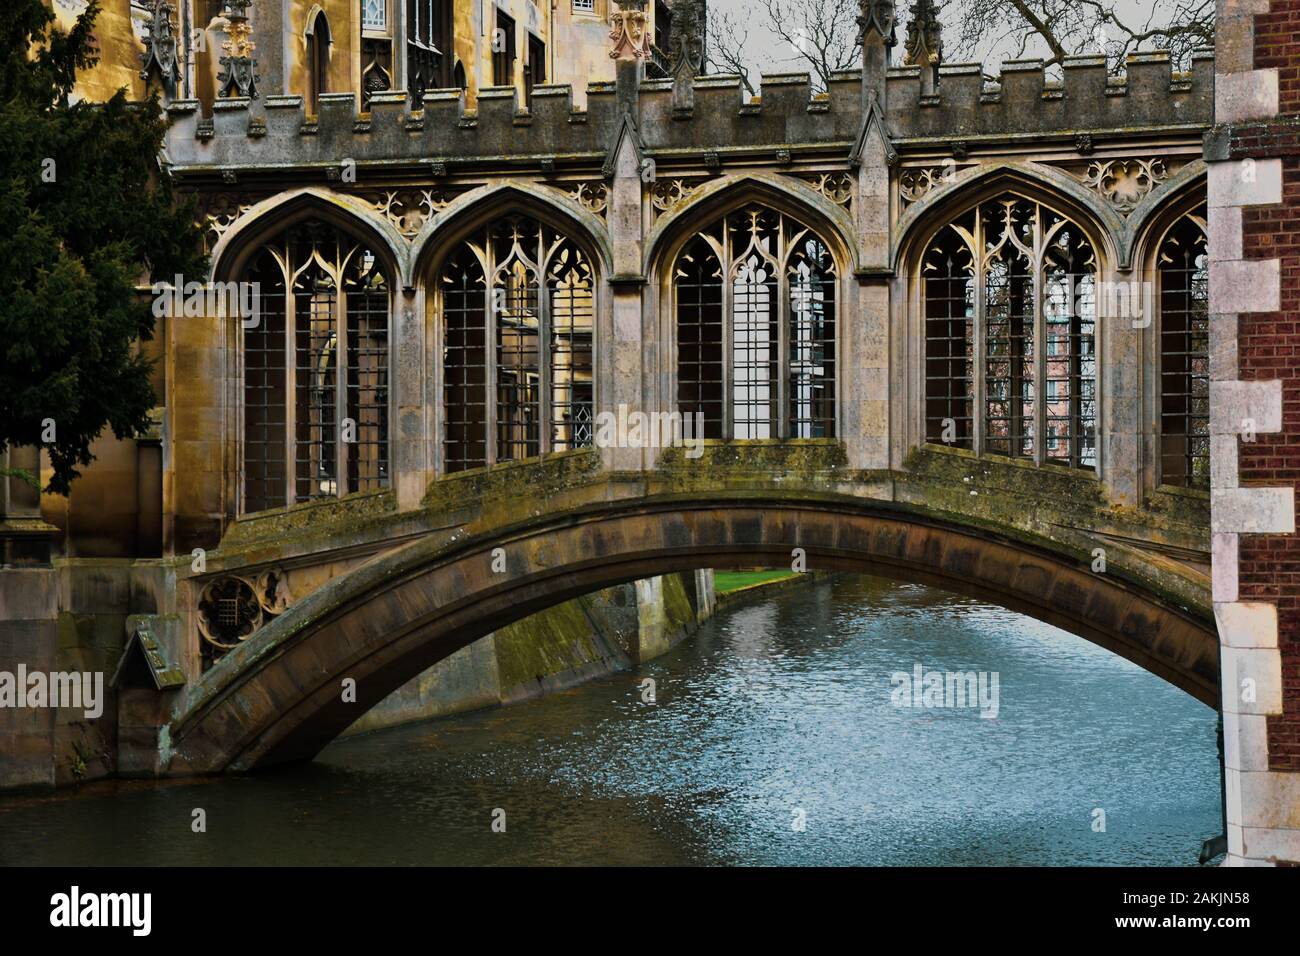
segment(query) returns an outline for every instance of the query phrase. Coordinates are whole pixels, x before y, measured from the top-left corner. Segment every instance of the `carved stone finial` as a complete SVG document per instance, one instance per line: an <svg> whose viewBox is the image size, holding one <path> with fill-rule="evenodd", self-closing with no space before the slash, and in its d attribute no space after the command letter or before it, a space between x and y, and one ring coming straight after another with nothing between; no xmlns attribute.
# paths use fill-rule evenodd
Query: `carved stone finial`
<svg viewBox="0 0 1300 956"><path fill-rule="evenodd" d="M141 79L148 80L152 71L156 70L167 92L172 93L180 77L177 52L178 44L173 19L174 6L169 0L153 0L150 19L145 23L146 34L143 39L145 50L140 56L142 62Z"/></svg>
<svg viewBox="0 0 1300 956"><path fill-rule="evenodd" d="M896 43L896 35L895 31L896 19L894 0L859 0L860 13L856 19L859 28L858 45L864 44L874 33L882 37L886 47L892 48Z"/></svg>
<svg viewBox="0 0 1300 956"><path fill-rule="evenodd" d="M942 63L942 47L941 24L933 0L914 0L906 37L904 65L936 68Z"/></svg>
<svg viewBox="0 0 1300 956"><path fill-rule="evenodd" d="M254 98L258 96L255 68L257 62L253 57L255 45L251 37L252 31L247 10L253 0L226 0L224 14L228 21L227 38L222 44L223 56L218 60L224 70L217 75L220 82L219 95L223 97L236 96Z"/></svg>
<svg viewBox="0 0 1300 956"><path fill-rule="evenodd" d="M669 43L670 73L675 77L684 74L691 77L699 74L703 66L704 50L704 26L700 0L675 0L672 6L672 17Z"/></svg>
<svg viewBox="0 0 1300 956"><path fill-rule="evenodd" d="M645 10L647 0L615 0L617 9L608 14L611 28L610 38L614 41L610 57L616 59L646 59L650 52L650 39L647 28L647 20Z"/></svg>

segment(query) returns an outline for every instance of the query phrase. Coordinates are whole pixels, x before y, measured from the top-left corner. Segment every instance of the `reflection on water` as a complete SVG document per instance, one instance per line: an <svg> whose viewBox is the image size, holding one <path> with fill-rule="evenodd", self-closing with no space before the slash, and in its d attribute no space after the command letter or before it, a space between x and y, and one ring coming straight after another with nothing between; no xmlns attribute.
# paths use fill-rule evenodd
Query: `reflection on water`
<svg viewBox="0 0 1300 956"><path fill-rule="evenodd" d="M841 578L723 614L682 647L659 661L535 702L337 742L310 765L195 784L105 783L71 793L0 799L0 862L81 864L515 864L1192 864L1201 840L1221 830L1214 712L1158 679L1087 642L1007 610L926 588L863 578ZM997 672L1000 697L997 719L981 719L978 709L901 709L891 705L891 672L911 673L918 662L925 670ZM191 833L191 811L206 810L207 834ZM504 810L506 833L492 832L493 811ZM1097 809L1104 811L1105 832L1094 832ZM647 678L654 682L654 703L645 702Z"/></svg>

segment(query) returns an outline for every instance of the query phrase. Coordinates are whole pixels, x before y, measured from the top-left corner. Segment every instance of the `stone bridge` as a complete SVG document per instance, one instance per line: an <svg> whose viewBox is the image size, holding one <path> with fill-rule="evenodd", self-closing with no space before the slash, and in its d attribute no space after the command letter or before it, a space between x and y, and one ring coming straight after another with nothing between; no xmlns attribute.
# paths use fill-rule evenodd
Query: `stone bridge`
<svg viewBox="0 0 1300 956"><path fill-rule="evenodd" d="M745 101L737 76L702 76L676 62L671 80L645 80L643 36L615 31L616 83L533 87L525 104L512 88L403 93L321 93L316 104L264 77L261 97L171 102L166 172L198 201L213 258L202 291L254 289L254 310L189 309L161 320L158 353L166 370L159 434L130 458L156 466L112 464L159 502L156 529L101 489L49 518L83 548L47 568L9 572L7 618L44 635L91 617L132 634L123 666L116 770L161 774L217 773L310 756L389 692L494 628L579 594L672 571L762 564L870 572L976 594L1063 627L1144 667L1224 713L1229 847L1233 861L1300 860L1293 690L1285 690L1267 559L1295 528L1292 488L1276 487L1283 402L1278 380L1237 382L1237 318L1258 309L1281 310L1279 260L1250 259L1285 242L1242 246L1243 209L1282 203L1284 140L1259 131L1280 112L1276 69L1253 70L1254 14L1224 0L1220 58L1138 53L1119 68L1100 57L1004 63L998 78L909 44L909 65L891 67L892 3L862 2L863 65L815 88L806 75L763 76L760 99ZM40 537L42 511L19 496L7 499L6 535ZM604 430L610 416L674 422L669 429ZM1238 592L1238 547L1255 561ZM1284 361L1262 364L1261 380L1284 375ZM142 545L125 555L112 549L125 533Z"/></svg>
<svg viewBox="0 0 1300 956"><path fill-rule="evenodd" d="M918 452L902 472L851 470L841 443L815 440L777 443L710 443L696 461L674 448L649 472L605 471L595 450L581 450L436 481L418 510L398 511L389 496L322 506L305 522L282 514L245 521L225 539L195 584L232 575L254 582L270 570L296 581L346 555L372 555L294 603L180 693L166 731L158 770L165 773L208 773L311 757L369 707L436 663L485 634L561 601L616 584L687 569L791 565L800 548L805 567L876 574L927 583L994 601L1065 628L1133 661L1212 706L1218 706L1218 644L1209 603L1204 510L1141 514L1109 505L1092 477L994 462L947 450ZM355 700L341 692L347 678L355 680Z"/></svg>

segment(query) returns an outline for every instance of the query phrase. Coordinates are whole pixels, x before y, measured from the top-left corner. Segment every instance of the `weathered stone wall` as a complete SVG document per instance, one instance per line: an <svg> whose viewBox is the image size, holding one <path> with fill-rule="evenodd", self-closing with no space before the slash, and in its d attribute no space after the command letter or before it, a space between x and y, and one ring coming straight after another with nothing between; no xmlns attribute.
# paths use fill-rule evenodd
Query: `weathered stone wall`
<svg viewBox="0 0 1300 956"><path fill-rule="evenodd" d="M560 604L476 641L412 680L365 714L346 733L358 733L451 714L532 699L660 656L695 631L696 626L710 615L712 588L698 595L695 574L675 574L602 591Z"/></svg>

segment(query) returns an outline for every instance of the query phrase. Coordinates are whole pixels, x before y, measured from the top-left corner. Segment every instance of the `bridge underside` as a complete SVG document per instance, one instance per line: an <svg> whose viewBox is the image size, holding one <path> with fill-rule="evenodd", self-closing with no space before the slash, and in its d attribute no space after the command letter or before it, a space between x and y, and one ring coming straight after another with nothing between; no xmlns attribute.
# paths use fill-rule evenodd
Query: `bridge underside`
<svg viewBox="0 0 1300 956"><path fill-rule="evenodd" d="M546 607L604 587L675 571L707 567L790 566L793 549L804 548L808 568L856 572L926 583L995 601L1078 634L1149 670L1211 706L1218 706L1218 640L1211 621L1118 570L1094 574L1086 556L1047 542L949 523L905 506L841 496L791 502L789 495L671 495L588 505L454 540L419 539L358 568L305 598L206 674L168 729L162 771L174 775L246 770L279 762L310 758L368 709L414 676L478 638ZM344 702L341 683L348 677L356 681L356 702ZM506 570L493 572L493 551L503 548Z"/></svg>

